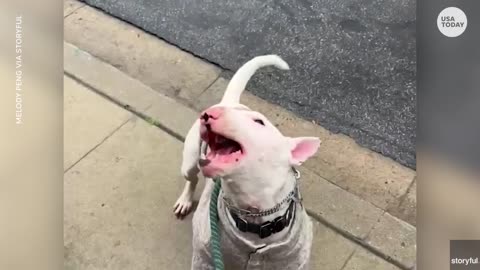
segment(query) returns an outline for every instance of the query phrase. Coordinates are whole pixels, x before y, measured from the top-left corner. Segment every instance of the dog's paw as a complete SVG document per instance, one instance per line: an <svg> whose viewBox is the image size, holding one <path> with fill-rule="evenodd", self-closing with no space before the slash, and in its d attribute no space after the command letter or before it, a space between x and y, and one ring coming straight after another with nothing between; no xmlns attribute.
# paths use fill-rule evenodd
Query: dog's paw
<svg viewBox="0 0 480 270"><path fill-rule="evenodd" d="M175 215L178 219L182 219L188 215L191 212L193 204L192 196L188 194L182 194L177 200L175 204L174 205L173 210Z"/></svg>

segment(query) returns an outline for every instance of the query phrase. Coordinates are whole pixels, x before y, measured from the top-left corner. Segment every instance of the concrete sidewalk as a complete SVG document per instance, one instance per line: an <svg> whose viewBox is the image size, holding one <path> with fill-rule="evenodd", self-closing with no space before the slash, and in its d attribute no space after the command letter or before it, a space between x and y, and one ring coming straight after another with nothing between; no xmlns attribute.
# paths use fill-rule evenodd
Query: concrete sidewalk
<svg viewBox="0 0 480 270"><path fill-rule="evenodd" d="M179 172L182 140L200 110L217 101L223 92L228 81L221 77L220 69L131 26L75 1L68 0L65 6L65 90L65 260L69 269L190 269L190 219L180 222L174 219L171 208L184 182ZM415 232L415 172L377 154L358 146L346 136L330 133L314 123L308 122L279 107L270 104L246 92L242 98L243 103L262 112L286 134L292 136L306 135L319 136L323 142L320 153L301 168L302 176L301 185L307 208L315 222L315 235L313 269L410 269L414 266L416 249Z"/></svg>
<svg viewBox="0 0 480 270"><path fill-rule="evenodd" d="M193 110L157 92L88 54L69 44L65 44L65 220L65 264L68 269L190 269L191 243L190 217L183 221L176 221L171 208L184 182L179 173L182 146L181 135L186 133L197 113ZM314 253L312 269L400 269L382 258L386 254L393 254L392 258L404 269L403 262L412 263L415 257L414 250L410 248L414 239L414 231L409 234L410 227L390 227L398 221L379 210L374 211L356 208L368 204L357 197L336 187L307 169L302 169L302 188L307 206L314 217L315 231ZM359 242L354 239L355 234L365 234L366 242ZM369 221L378 222L378 228L372 229L364 225ZM130 100L130 106L121 105L120 100ZM398 241L403 241L403 251L396 247ZM379 257L370 252L380 252Z"/></svg>

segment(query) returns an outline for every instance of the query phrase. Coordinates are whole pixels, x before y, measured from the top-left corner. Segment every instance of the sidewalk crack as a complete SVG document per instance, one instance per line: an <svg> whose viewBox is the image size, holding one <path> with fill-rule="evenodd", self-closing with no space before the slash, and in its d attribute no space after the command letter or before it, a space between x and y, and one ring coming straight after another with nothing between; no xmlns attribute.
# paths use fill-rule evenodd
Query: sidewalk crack
<svg viewBox="0 0 480 270"><path fill-rule="evenodd" d="M66 19L77 11L85 7L86 5L87 4L83 4L83 5L73 10L69 13L65 15L64 16L64 20Z"/></svg>
<svg viewBox="0 0 480 270"><path fill-rule="evenodd" d="M75 162L65 170L64 169L64 174L65 174L82 160L92 152L95 150L107 140L121 128L127 123L135 117L136 116L133 116L129 118L124 122L107 135L106 137L102 139L102 141L95 145L95 146L82 156Z"/></svg>
<svg viewBox="0 0 480 270"><path fill-rule="evenodd" d="M328 228L332 230L340 235L345 238L353 242L367 250L367 251L384 260L391 264L392 264L403 270L408 270L408 267L407 267L397 260L384 253L384 252L372 246L366 241L371 233L378 222L374 225L373 225L371 229L364 238L359 238L355 236L351 233L334 225L334 224L330 222L320 215L308 209L306 209L307 214L313 219L319 222ZM385 211L384 210L380 217L384 215Z"/></svg>
<svg viewBox="0 0 480 270"><path fill-rule="evenodd" d="M356 247L351 253L346 260L343 265L340 269L340 270L344 270L348 263L351 259L358 248Z"/></svg>
<svg viewBox="0 0 480 270"><path fill-rule="evenodd" d="M196 96L196 98L198 98L204 93L213 85L221 78L221 72L220 72L215 79Z"/></svg>
<svg viewBox="0 0 480 270"><path fill-rule="evenodd" d="M401 206L406 199L408 194L410 193L412 189L414 184L415 184L416 180L417 177L415 176L409 185L404 193L399 197L398 204L392 207L396 207ZM387 213L389 211L391 207L389 207L389 209L387 209Z"/></svg>

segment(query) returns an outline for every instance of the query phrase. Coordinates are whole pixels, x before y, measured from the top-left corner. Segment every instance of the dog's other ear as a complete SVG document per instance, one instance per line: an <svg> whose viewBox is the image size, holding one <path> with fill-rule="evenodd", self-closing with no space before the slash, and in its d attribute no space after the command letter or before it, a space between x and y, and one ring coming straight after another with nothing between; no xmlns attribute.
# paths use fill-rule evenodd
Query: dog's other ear
<svg viewBox="0 0 480 270"><path fill-rule="evenodd" d="M181 168L181 173L187 180L194 181L197 179L197 175L199 172L198 163L200 156L200 148L201 143L200 132L200 121L198 118L189 131L185 139L183 151L183 158Z"/></svg>
<svg viewBox="0 0 480 270"><path fill-rule="evenodd" d="M295 138L289 138L291 147L291 154L290 161L291 165L300 165L316 153L318 149L321 142L319 138L313 137L299 137Z"/></svg>

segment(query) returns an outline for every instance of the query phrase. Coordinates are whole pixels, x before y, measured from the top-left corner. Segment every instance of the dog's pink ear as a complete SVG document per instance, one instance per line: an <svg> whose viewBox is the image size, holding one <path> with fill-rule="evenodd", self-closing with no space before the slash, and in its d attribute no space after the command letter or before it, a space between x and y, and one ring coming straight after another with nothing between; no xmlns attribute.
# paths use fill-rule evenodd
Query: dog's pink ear
<svg viewBox="0 0 480 270"><path fill-rule="evenodd" d="M317 151L321 142L319 138L313 137L299 137L295 138L290 138L291 144L291 152L290 163L293 165L299 165L306 161L309 158L314 155Z"/></svg>

